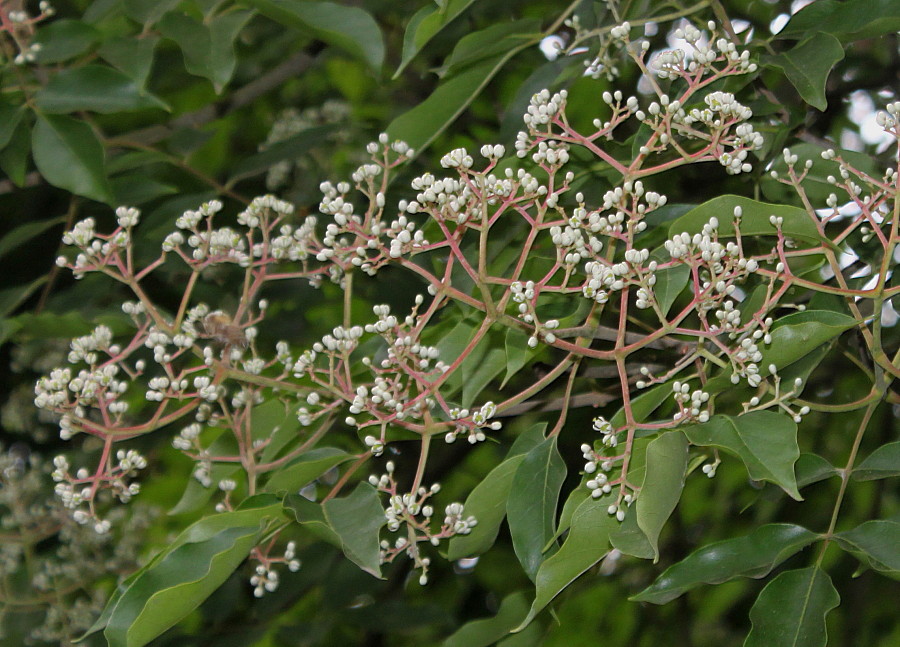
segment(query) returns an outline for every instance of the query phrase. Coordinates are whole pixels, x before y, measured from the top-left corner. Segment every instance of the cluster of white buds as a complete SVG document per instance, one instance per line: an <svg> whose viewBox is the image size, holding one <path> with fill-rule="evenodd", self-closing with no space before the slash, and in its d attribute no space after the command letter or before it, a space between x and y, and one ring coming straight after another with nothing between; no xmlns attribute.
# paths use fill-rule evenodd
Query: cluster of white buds
<svg viewBox="0 0 900 647"><path fill-rule="evenodd" d="M691 391L689 384L675 381L673 385L674 399L677 404L679 409L675 414L673 418L675 422L679 422L696 421L702 423L709 421L709 412L705 409L710 398L710 394L700 389Z"/></svg>
<svg viewBox="0 0 900 647"><path fill-rule="evenodd" d="M448 415L456 424L453 430L445 434L445 441L449 444L455 442L458 435L466 435L469 443L473 444L486 440L486 435L483 430L488 429L495 431L502 429L502 422L491 419L496 415L497 407L493 402L489 401L473 412L465 408L453 408L449 410Z"/></svg>
<svg viewBox="0 0 900 647"><path fill-rule="evenodd" d="M615 447L618 442L615 431L611 423L601 416L593 418L592 424L593 430L602 434L602 442L604 446L611 447Z"/></svg>
<svg viewBox="0 0 900 647"><path fill-rule="evenodd" d="M530 128L549 124L555 116L564 109L565 104L567 97L567 91L564 90L558 93L551 94L549 90L545 89L532 96L531 100L523 119L524 123ZM524 157L526 153L525 149L521 148L517 139L516 146L517 154L520 158Z"/></svg>
<svg viewBox="0 0 900 647"><path fill-rule="evenodd" d="M260 598L264 596L266 592L274 592L279 586L279 579L278 572L261 564L256 567L256 572L250 579L250 583L254 588L254 596Z"/></svg>

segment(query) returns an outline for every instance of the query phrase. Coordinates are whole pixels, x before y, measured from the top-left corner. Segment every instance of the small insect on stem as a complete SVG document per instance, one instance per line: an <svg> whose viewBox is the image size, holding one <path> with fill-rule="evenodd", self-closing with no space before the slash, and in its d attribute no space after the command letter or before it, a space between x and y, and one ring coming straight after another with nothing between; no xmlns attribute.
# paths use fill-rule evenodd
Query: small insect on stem
<svg viewBox="0 0 900 647"><path fill-rule="evenodd" d="M202 324L205 331L208 336L217 342L229 347L235 347L243 349L248 346L248 340L243 330L240 326L233 324L231 316L222 311L215 311L208 314L203 320Z"/></svg>

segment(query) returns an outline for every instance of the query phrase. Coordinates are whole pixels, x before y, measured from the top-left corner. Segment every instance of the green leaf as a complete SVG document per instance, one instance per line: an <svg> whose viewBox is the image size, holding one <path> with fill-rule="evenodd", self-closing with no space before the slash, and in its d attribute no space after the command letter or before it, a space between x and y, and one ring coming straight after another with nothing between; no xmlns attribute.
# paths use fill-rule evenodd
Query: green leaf
<svg viewBox="0 0 900 647"><path fill-rule="evenodd" d="M179 189L171 184L164 183L149 175L146 170L132 172L114 177L110 181L117 204L126 204L134 206L142 205L158 198L179 193Z"/></svg>
<svg viewBox="0 0 900 647"><path fill-rule="evenodd" d="M853 469L852 476L853 480L865 481L900 476L900 442L893 442L879 447L857 466Z"/></svg>
<svg viewBox="0 0 900 647"><path fill-rule="evenodd" d="M820 481L830 478L839 474L838 470L825 459L817 454L807 453L801 453L795 466L798 489L802 488Z"/></svg>
<svg viewBox="0 0 900 647"><path fill-rule="evenodd" d="M4 318L12 313L23 303L38 289L47 282L49 276L42 276L30 283L0 290L0 318Z"/></svg>
<svg viewBox="0 0 900 647"><path fill-rule="evenodd" d="M506 354L504 349L494 347L487 350L486 354L475 362L464 361L462 367L463 384L461 402L463 407L471 407L477 397L482 396L485 388L493 379L503 371L506 366ZM490 341L486 337L484 341Z"/></svg>
<svg viewBox="0 0 900 647"><path fill-rule="evenodd" d="M517 626L528 611L528 606L525 596L521 591L506 596L501 603L496 615L491 618L473 620L466 623L444 641L441 647L489 647L505 637Z"/></svg>
<svg viewBox="0 0 900 647"><path fill-rule="evenodd" d="M832 35L818 30L813 35L790 50L765 61L770 66L780 68L805 101L820 111L827 109L827 99L825 95L825 87L828 76L836 64L844 58L844 51L839 40Z"/></svg>
<svg viewBox="0 0 900 647"><path fill-rule="evenodd" d="M771 482L782 488L795 500L803 500L797 488L794 465L800 454L797 442L797 424L788 416L768 411L757 411L736 417L721 415L713 416L708 422L686 426L682 429L692 444L700 446L713 446L724 450L740 458L744 463L752 479Z"/></svg>
<svg viewBox="0 0 900 647"><path fill-rule="evenodd" d="M507 517L515 553L529 578L533 580L543 559L543 549L554 536L556 512L561 487L566 475L566 466L557 449L557 436L552 436L530 451L516 470L507 504Z"/></svg>
<svg viewBox="0 0 900 647"><path fill-rule="evenodd" d="M608 514L607 509L615 495L608 495L596 500L590 497L580 504L573 515L569 534L560 550L541 564L535 578L536 596L526 617L514 631L520 631L526 627L542 609L565 588L608 553L609 547L608 534L618 523L613 515Z"/></svg>
<svg viewBox="0 0 900 647"><path fill-rule="evenodd" d="M612 547L627 555L631 555L640 559L655 559L657 552L645 533L638 525L636 514L628 512L623 521L613 526L609 533L609 540Z"/></svg>
<svg viewBox="0 0 900 647"><path fill-rule="evenodd" d="M277 492L282 491L295 492L333 467L355 457L340 449L329 447L312 449L274 472L264 485L264 490L271 492Z"/></svg>
<svg viewBox="0 0 900 647"><path fill-rule="evenodd" d="M678 296L683 292L687 285L690 277L690 266L686 264L680 263L669 267L659 269L655 274L657 281L653 287L653 292L663 314L667 314L671 308Z"/></svg>
<svg viewBox="0 0 900 647"><path fill-rule="evenodd" d="M646 390L631 401L632 413L636 422L644 422L663 403L672 396L672 387L667 383L663 383L652 387ZM609 421L615 429L624 426L625 422L625 413L624 408L620 408Z"/></svg>
<svg viewBox="0 0 900 647"><path fill-rule="evenodd" d="M384 59L384 44L381 31L377 23L369 13L358 7L344 5L331 2L303 0L242 0L242 4L250 6L271 19L309 34L325 42L336 46L366 62L373 71L379 75Z"/></svg>
<svg viewBox="0 0 900 647"><path fill-rule="evenodd" d="M287 139L271 145L257 154L242 158L235 165L228 183L232 185L241 180L266 172L271 166L285 159L295 159L300 157L308 151L329 141L329 137L336 133L338 129L335 125L324 125L306 129Z"/></svg>
<svg viewBox="0 0 900 647"><path fill-rule="evenodd" d="M16 227L0 238L0 258L17 249L17 248L43 233L49 229L67 221L64 215L46 220L28 222Z"/></svg>
<svg viewBox="0 0 900 647"><path fill-rule="evenodd" d="M35 100L38 107L46 113L66 113L80 111L92 111L105 114L137 110L154 107L168 109L167 105L159 99L140 90L134 79L112 68L99 65L87 65L82 67L63 70L50 80L48 84L36 93Z"/></svg>
<svg viewBox="0 0 900 647"><path fill-rule="evenodd" d="M512 22L502 22L476 32L467 35L461 39L444 62L439 73L441 77L454 75L475 64L490 58L498 57L519 46L524 42L531 42L539 33L540 21L535 19L525 19Z"/></svg>
<svg viewBox="0 0 900 647"><path fill-rule="evenodd" d="M123 7L126 14L135 21L147 25L151 25L157 22L164 14L178 5L181 0L123 0Z"/></svg>
<svg viewBox="0 0 900 647"><path fill-rule="evenodd" d="M393 77L395 80L418 53L435 35L470 6L475 0L449 0L442 6L436 6L425 5L413 15L407 26L404 36L401 62Z"/></svg>
<svg viewBox="0 0 900 647"><path fill-rule="evenodd" d="M28 156L31 149L31 136L32 132L28 121L20 118L14 127L5 147L0 152L0 168L15 185L20 187L24 186L28 164Z"/></svg>
<svg viewBox="0 0 900 647"><path fill-rule="evenodd" d="M109 204L114 204L114 197L105 173L104 149L89 125L82 121L59 115L39 115L32 136L33 157L37 168L49 183L79 195Z"/></svg>
<svg viewBox="0 0 900 647"><path fill-rule="evenodd" d="M428 98L417 106L395 118L388 127L386 132L392 140L402 140L408 143L416 152L420 152L433 142L448 126L456 120L491 80L515 54L534 43L534 39L521 43L500 56L472 66L440 84Z"/></svg>
<svg viewBox="0 0 900 647"><path fill-rule="evenodd" d="M649 443L647 448L645 477L636 500L636 516L637 524L644 533L652 546L655 561L659 560L658 539L662 528L679 501L684 484L688 458L688 443L683 433L675 432L665 433Z"/></svg>
<svg viewBox="0 0 900 647"><path fill-rule="evenodd" d="M92 26L77 20L61 19L43 26L36 33L34 43L41 45L36 57L37 62L41 64L50 64L62 62L76 57L88 51L101 37L100 32Z"/></svg>
<svg viewBox="0 0 900 647"><path fill-rule="evenodd" d="M830 0L817 0L796 13L778 35L779 38L802 38L813 32L825 32L836 36L846 43L862 39L873 38L900 30L900 8L894 0L848 0L841 2Z"/></svg>
<svg viewBox="0 0 900 647"><path fill-rule="evenodd" d="M232 77L236 63L234 43L240 31L253 15L250 11L237 11L218 15L207 23L201 23L187 15L175 12L166 14L159 23L159 29L164 36L175 41L182 50L186 68L189 73L209 79L212 83L217 93L221 93Z"/></svg>
<svg viewBox="0 0 900 647"><path fill-rule="evenodd" d="M160 39L157 34L147 34L140 38L130 37L113 38L105 41L98 51L98 55L128 76L133 79L138 89L143 90L153 65L155 49Z"/></svg>
<svg viewBox="0 0 900 647"><path fill-rule="evenodd" d="M818 535L800 526L789 524L767 524L756 529L750 535L716 542L700 548L684 559L667 568L650 586L631 598L633 601L665 604L701 584L719 584L739 577L760 578L765 576L781 563L818 539Z"/></svg>
<svg viewBox="0 0 900 647"><path fill-rule="evenodd" d="M896 575L900 573L900 522L892 520L872 520L863 523L852 530L838 533L834 536L842 547L855 555L860 561L876 570Z"/></svg>
<svg viewBox="0 0 900 647"><path fill-rule="evenodd" d="M529 335L517 328L511 327L507 329L505 340L506 372L500 388L503 388L512 376L518 373L540 351L530 348L527 343Z"/></svg>
<svg viewBox="0 0 900 647"><path fill-rule="evenodd" d="M748 198L732 195L725 195L710 200L696 207L673 222L668 229L669 237L685 232L690 234L699 233L713 216L719 220L718 232L720 237L733 236L735 231L733 219L735 207L741 207L742 213L740 228L742 236L777 236L776 228L768 219L773 215L783 218L782 230L785 236L815 243L821 242L816 226L805 210L796 207L759 202Z"/></svg>
<svg viewBox="0 0 900 647"><path fill-rule="evenodd" d="M829 611L839 605L840 598L827 573L816 566L781 573L763 589L750 611L752 627L743 647L824 647L828 641L825 618Z"/></svg>
<svg viewBox="0 0 900 647"><path fill-rule="evenodd" d="M839 165L836 161L823 159L821 153L826 150L825 146L808 143L802 143L789 147L790 154L798 157L797 169L804 168L808 161L812 163L811 167L807 170L803 184L805 192L813 205L824 207L828 196L835 191L834 185L828 182L828 176L839 176ZM796 191L765 173L760 180L760 185L766 198L777 203L792 203L798 200ZM836 155L856 169L875 177L881 172L875 160L870 156L864 153L844 150L833 146ZM783 155L778 155L774 161L771 170L777 172L781 178L787 177L788 171Z"/></svg>
<svg viewBox="0 0 900 647"><path fill-rule="evenodd" d="M327 522L322 506L298 494L287 494L284 499L285 508L293 513L296 520L315 537L341 549L341 540Z"/></svg>
<svg viewBox="0 0 900 647"><path fill-rule="evenodd" d="M347 557L365 571L380 579L380 557L379 530L385 523L385 512L373 487L367 483L359 483L354 491L346 497L330 499L323 504L324 516L330 527L340 540L342 549Z"/></svg>
<svg viewBox="0 0 900 647"><path fill-rule="evenodd" d="M471 514L476 518L477 524L469 534L455 536L450 540L447 559L453 561L464 557L478 555L485 552L494 544L502 522L506 515L507 501L517 469L525 458L523 453L505 460L489 472L485 478L474 488L464 503L464 508L467 515Z"/></svg>
<svg viewBox="0 0 900 647"><path fill-rule="evenodd" d="M6 147L12 138L26 111L26 106L15 106L4 103L0 103L0 150Z"/></svg>
<svg viewBox="0 0 900 647"><path fill-rule="evenodd" d="M764 372L771 363L779 369L788 366L845 331L858 325L856 320L846 315L828 310L807 310L790 314L777 320L770 329L772 342L761 347L763 358L758 364Z"/></svg>
<svg viewBox="0 0 900 647"><path fill-rule="evenodd" d="M141 647L185 617L222 584L247 556L259 537L264 524L282 515L280 505L265 499L245 509L215 515L200 520L182 532L171 545L145 567L138 572L124 592L110 601L114 606L108 617L105 633L111 647Z"/></svg>

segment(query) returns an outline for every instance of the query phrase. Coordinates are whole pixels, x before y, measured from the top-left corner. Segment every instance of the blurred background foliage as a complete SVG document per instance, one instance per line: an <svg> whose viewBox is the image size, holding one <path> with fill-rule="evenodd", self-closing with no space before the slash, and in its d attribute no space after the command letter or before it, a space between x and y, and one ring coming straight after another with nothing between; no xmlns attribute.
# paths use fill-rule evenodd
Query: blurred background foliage
<svg viewBox="0 0 900 647"><path fill-rule="evenodd" d="M364 145L385 130L415 146L419 157L395 184L398 199L413 175L437 168L440 156L450 149L499 142L511 147L530 96L543 87L569 90L568 117L577 126L604 117L603 90L642 94L640 71L621 63L618 78L584 76L585 66L598 55L596 42L585 42L586 51L556 58L540 45L547 35L571 38L560 17L576 14L585 28L618 23L606 2L584 0L569 6L552 0L403 2L364 0L340 4L215 0L59 0L53 16L0 35L0 393L2 397L0 508L0 622L3 645L67 645L93 622L119 577L134 570L191 520L191 515L167 515L181 496L192 467L161 433L137 443L152 460L139 502L103 541L73 524L54 501L45 466L57 452L96 451L87 438L81 447L59 441L54 422L41 418L31 404L35 377L61 362L67 348L61 338L88 333L98 321L122 329L121 293L95 275L78 282L54 267L61 231L90 215L109 230L115 204L137 205L144 212L137 252L151 259L177 214L215 196L224 197L232 214L251 197L270 191L314 213L320 181L343 179L364 160ZM151 644L230 646L494 644L504 645L739 646L749 630L748 612L763 584L750 578L698 589L663 607L627 601L668 566L710 541L743 535L762 524L787 518L815 529L833 503L838 477L804 488L805 503L794 503L772 484L749 483L743 465L723 463L716 479L689 478L682 500L662 538L659 564L626 557L605 561L564 592L553 607L519 635L505 635L530 603L531 584L519 567L504 528L494 548L479 559L437 564L428 587L421 589L401 562L381 582L364 573L325 544L304 542L301 571L285 574L279 591L255 601L241 569L195 613ZM698 204L727 192L777 202L797 199L766 179L766 165L784 146L836 144L882 169L891 161L871 123L875 107L898 98L900 6L895 2L819 0L813 3L783 0L623 0L613 3L621 18L636 23L657 16L683 16L699 25L725 17L761 63L761 74L734 82L767 139L751 176L730 177L701 165L658 177L654 187L675 204ZM832 551L827 567L842 594L842 606L828 616L830 644L889 647L900 644L896 581L877 576L843 554ZM541 418L534 414L507 421L499 443L439 448L430 478L441 481L449 496L463 500L484 474L501 460L515 436ZM329 330L338 288L323 288L271 293L274 339L292 335L319 335ZM871 383L857 370L859 342L846 334L811 378L810 391L840 403L866 395ZM813 413L805 419L802 452L814 452L841 464L860 413ZM895 478L854 483L841 520L847 526L900 512ZM831 58L799 61L826 83L803 92L784 66L813 31L829 36ZM403 311L414 293L395 270L361 290L360 313L383 301ZM878 408L863 452L898 438L897 405ZM672 47L674 17L643 27L652 52ZM596 199L612 185L586 161L580 165L581 190ZM233 306L230 276L224 272L201 296L209 302ZM178 298L179 273L167 270L153 284L162 303ZM567 425L588 427L596 409L573 409ZM453 633L465 623L482 618L478 642ZM42 12L29 2L3 1L3 9ZM578 486L578 466L571 464L564 492ZM562 434L562 456L579 456ZM104 644L96 634L83 644Z"/></svg>

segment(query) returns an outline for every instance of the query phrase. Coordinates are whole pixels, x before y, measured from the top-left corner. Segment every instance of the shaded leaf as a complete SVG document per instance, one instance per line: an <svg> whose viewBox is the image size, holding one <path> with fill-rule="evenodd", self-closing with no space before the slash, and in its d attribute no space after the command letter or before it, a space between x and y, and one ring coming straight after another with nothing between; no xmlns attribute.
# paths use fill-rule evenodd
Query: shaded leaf
<svg viewBox="0 0 900 647"><path fill-rule="evenodd" d="M537 348L533 349L528 346L527 342L529 338L528 334L517 328L511 327L507 329L505 338L506 372L501 387L505 386L509 379L516 374L539 352Z"/></svg>
<svg viewBox="0 0 900 647"><path fill-rule="evenodd" d="M557 436L547 439L528 453L517 469L512 482L512 488L507 504L507 517L515 552L527 575L533 580L543 559L543 549L554 536L557 505L561 487L566 475L566 466L557 448Z"/></svg>
<svg viewBox="0 0 900 647"><path fill-rule="evenodd" d="M506 368L506 354L504 350L495 347L488 349L486 353L475 362L464 361L461 367L462 371L463 383L461 402L463 407L470 407L482 393L487 385ZM489 343L487 336L484 341Z"/></svg>
<svg viewBox="0 0 900 647"><path fill-rule="evenodd" d="M330 499L323 504L324 516L329 526L340 540L342 549L347 557L365 571L376 577L381 577L380 568L380 559L379 530L385 523L385 513L374 488L367 483L360 483L352 493L346 497Z"/></svg>
<svg viewBox="0 0 900 647"><path fill-rule="evenodd" d="M38 289L47 282L48 276L42 276L37 279L27 284L0 290L0 318L4 318L12 313L23 303Z"/></svg>
<svg viewBox="0 0 900 647"><path fill-rule="evenodd" d="M5 148L12 138L26 110L26 106L15 106L4 103L0 103L0 149Z"/></svg>
<svg viewBox="0 0 900 647"><path fill-rule="evenodd" d="M164 36L175 41L182 50L187 71L195 75L210 79L217 93L221 92L232 77L236 63L234 48L234 42L240 31L253 14L248 11L238 11L220 14L207 23L201 23L187 15L175 12L166 14L159 23L159 29Z"/></svg>
<svg viewBox="0 0 900 647"><path fill-rule="evenodd" d="M442 647L488 647L507 636L511 630L517 626L528 611L528 605L524 593L516 592L505 597L501 603L496 615L491 618L473 620L466 623L450 636L442 643Z"/></svg>
<svg viewBox="0 0 900 647"><path fill-rule="evenodd" d="M179 4L180 0L123 0L122 5L126 14L135 21L147 25L151 25L155 23L167 12Z"/></svg>
<svg viewBox="0 0 900 647"><path fill-rule="evenodd" d="M675 431L663 434L649 443L647 447L645 476L635 503L637 525L644 532L652 547L655 561L659 560L658 539L662 528L679 501L684 484L688 457L688 442L683 433Z"/></svg>
<svg viewBox="0 0 900 647"><path fill-rule="evenodd" d="M708 422L682 427L683 431L693 445L718 447L740 458L744 463L752 479L771 482L782 488L795 500L803 500L797 488L794 465L800 454L797 442L797 425L790 417L770 411L757 411L736 417L720 415L713 416Z"/></svg>
<svg viewBox="0 0 900 647"><path fill-rule="evenodd" d="M28 121L20 118L9 136L6 146L0 152L0 168L15 185L20 187L24 185L28 163L28 156L31 151L31 136L32 132Z"/></svg>
<svg viewBox="0 0 900 647"><path fill-rule="evenodd" d="M138 89L143 90L153 65L155 49L160 39L157 34L146 34L139 38L131 37L123 37L106 40L98 51L99 56L134 80Z"/></svg>
<svg viewBox="0 0 900 647"><path fill-rule="evenodd" d="M66 19L60 19L43 26L37 31L33 42L40 45L40 49L36 55L36 61L41 64L50 64L65 61L87 52L101 37L100 32L92 26L78 20Z"/></svg>
<svg viewBox="0 0 900 647"><path fill-rule="evenodd" d="M813 35L790 50L768 60L767 64L781 69L804 100L819 110L824 111L827 107L827 100L825 94L825 87L828 76L836 63L844 58L844 51L839 40L830 34L817 30Z"/></svg>
<svg viewBox="0 0 900 647"><path fill-rule="evenodd" d="M485 478L474 488L464 503L465 512L474 516L478 523L468 534L455 536L450 540L447 559L453 561L464 557L478 555L485 552L494 544L501 524L506 515L507 501L517 469L525 458L523 453L505 460L489 472Z"/></svg>
<svg viewBox="0 0 900 647"><path fill-rule="evenodd" d="M456 18L472 4L475 0L449 0L442 5L436 6L425 5L413 15L408 24L404 36L401 62L392 78L396 79L414 57L437 33Z"/></svg>
<svg viewBox="0 0 900 647"><path fill-rule="evenodd" d="M825 618L829 611L839 605L840 598L827 573L816 566L781 573L763 589L750 611L752 627L743 647L823 647L827 642Z"/></svg>
<svg viewBox="0 0 900 647"><path fill-rule="evenodd" d="M12 251L16 251L18 247L26 243L51 228L61 224L66 220L65 216L61 216L46 220L27 222L16 227L4 235L0 239L0 259Z"/></svg>
<svg viewBox="0 0 900 647"><path fill-rule="evenodd" d="M287 139L270 145L264 150L254 155L240 159L235 165L229 182L230 186L241 180L266 172L273 165L283 160L298 158L310 149L323 144L337 131L337 127L333 125L324 125L306 129Z"/></svg>
<svg viewBox="0 0 900 647"><path fill-rule="evenodd" d="M684 559L666 569L650 586L631 598L633 601L663 604L702 584L719 584L740 577L760 578L765 576L781 563L818 539L818 535L797 525L787 524L768 524L758 528L746 536L716 542L700 548Z"/></svg>
<svg viewBox="0 0 900 647"><path fill-rule="evenodd" d="M111 600L109 604L114 606L106 624L105 635L111 647L141 647L186 616L223 583L246 557L256 542L265 522L277 518L282 514L279 504L268 499L257 499L256 504L244 509L215 515L199 520L181 533L171 545L134 576L126 590Z"/></svg>
<svg viewBox="0 0 900 647"><path fill-rule="evenodd" d="M896 574L900 574L900 522L893 520L871 520L863 523L852 530L838 533L834 536L842 547L855 555L862 562L879 571Z"/></svg>
<svg viewBox="0 0 900 647"><path fill-rule="evenodd" d="M825 32L838 36L844 43L866 38L872 38L900 30L900 6L893 0L848 0L841 2L833 0L817 0L797 12L779 34L779 38L802 38L813 32Z"/></svg>
<svg viewBox="0 0 900 647"><path fill-rule="evenodd" d="M459 73L469 67L486 59L497 57L527 41L533 41L535 37L539 37L540 21L535 19L524 19L511 22L502 22L467 35L461 38L443 64L438 75L448 77Z"/></svg>
<svg viewBox="0 0 900 647"><path fill-rule="evenodd" d="M285 491L295 492L333 467L355 457L340 449L327 447L310 450L271 474L264 486L265 490L271 492Z"/></svg>
<svg viewBox="0 0 900 647"><path fill-rule="evenodd" d="M900 476L900 442L894 442L883 445L873 452L852 471L852 479L864 481Z"/></svg>
<svg viewBox="0 0 900 647"><path fill-rule="evenodd" d="M168 109L167 105L157 98L141 91L134 79L112 68L99 65L87 65L82 67L64 70L54 76L46 86L36 93L35 100L38 107L46 113L66 113L80 111L92 111L105 114L143 109L152 107Z"/></svg>
<svg viewBox="0 0 900 647"><path fill-rule="evenodd" d="M799 457L795 467L798 488L802 488L820 481L828 479L839 474L836 468L825 459L817 454L803 453Z"/></svg>
<svg viewBox="0 0 900 647"><path fill-rule="evenodd" d="M366 62L375 73L379 75L384 58L384 41L379 26L369 13L358 7L341 5L333 2L302 0L241 0L243 4L250 6L272 19L283 24L303 31L325 42L336 46Z"/></svg>
<svg viewBox="0 0 900 647"><path fill-rule="evenodd" d="M597 500L589 497L580 504L572 516L571 526L569 534L560 550L541 564L535 578L536 596L526 617L514 631L520 631L526 627L542 609L565 588L608 553L610 530L618 524L614 516L608 514L607 509L615 495L608 495Z"/></svg>
<svg viewBox="0 0 900 647"><path fill-rule="evenodd" d="M672 387L667 382L653 386L631 400L632 413L636 422L643 422L664 402L672 396ZM620 408L609 421L615 429L625 425L625 413L624 408Z"/></svg>
<svg viewBox="0 0 900 647"><path fill-rule="evenodd" d="M82 121L60 115L39 115L32 136L33 155L37 168L48 182L76 194L109 204L115 203L105 171L104 149L89 125Z"/></svg>
<svg viewBox="0 0 900 647"><path fill-rule="evenodd" d="M671 308L678 296L683 292L687 285L690 277L690 266L686 264L678 264L670 267L659 269L656 273L657 282L653 287L653 292L663 314L667 314Z"/></svg>

